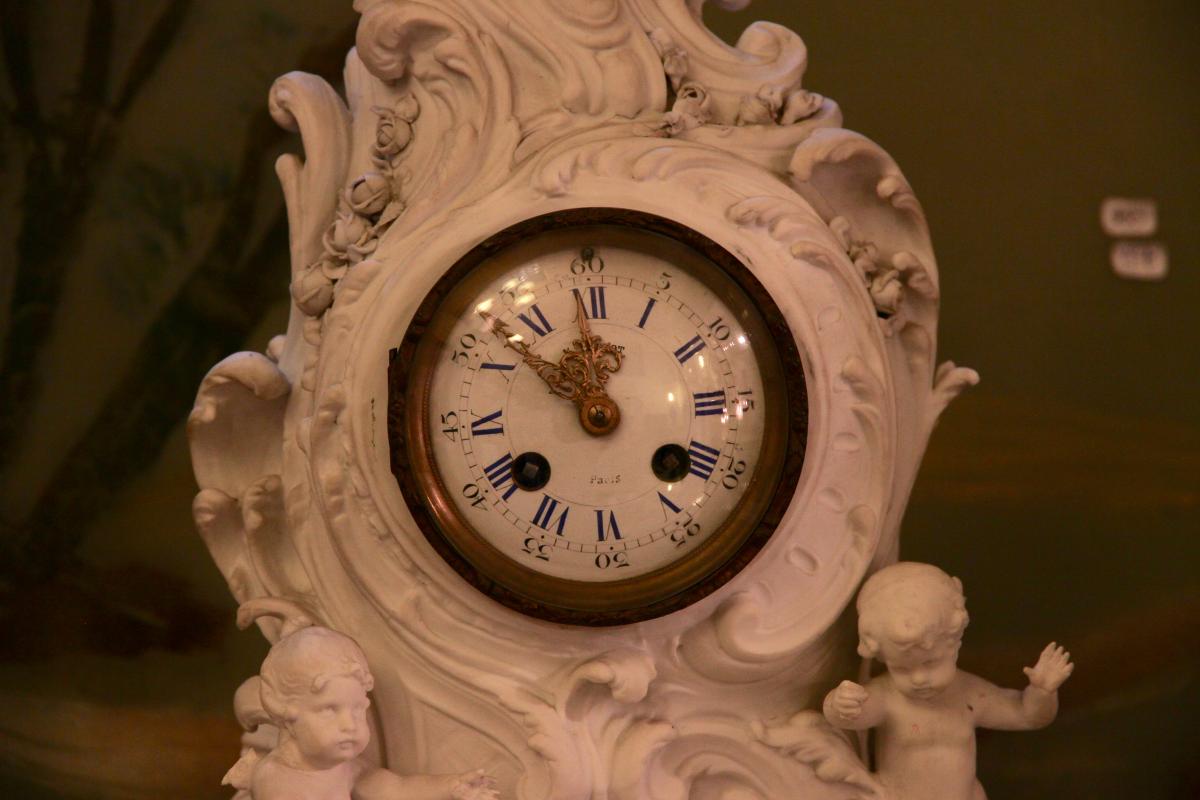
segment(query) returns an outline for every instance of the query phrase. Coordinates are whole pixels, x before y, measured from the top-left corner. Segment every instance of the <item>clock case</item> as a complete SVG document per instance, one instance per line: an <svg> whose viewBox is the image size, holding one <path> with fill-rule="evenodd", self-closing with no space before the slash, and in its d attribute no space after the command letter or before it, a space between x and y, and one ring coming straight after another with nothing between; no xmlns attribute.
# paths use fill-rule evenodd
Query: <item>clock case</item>
<svg viewBox="0 0 1200 800"><path fill-rule="evenodd" d="M363 645L375 675L373 757L398 772L449 772L482 766L500 779L502 796L518 798L718 798L843 797L794 749L762 741L762 723L817 704L822 690L854 670L853 648L839 619L867 571L896 560L899 522L929 433L940 411L976 374L948 363L935 368L937 274L923 213L897 166L876 144L843 128L837 105L801 87L807 52L799 37L778 25L755 23L729 48L703 27L699 0L440 0L434 3L358 0L361 22L344 70L346 101L319 77L291 72L274 83L269 107L276 122L300 133L306 157L284 155L277 164L291 228L292 306L287 330L263 353L238 353L215 365L201 386L188 426L199 492L193 505L197 526L237 600L285 597ZM755 276L785 318L804 369L809 415L804 467L773 534L736 577L695 602L654 619L603 628L559 624L520 613L482 594L444 561L421 531L393 476L388 435L388 352L403 340L420 303L452 264L497 232L531 218L582 208L624 209L669 220L718 244ZM280 628L265 619L258 624L272 642Z"/></svg>

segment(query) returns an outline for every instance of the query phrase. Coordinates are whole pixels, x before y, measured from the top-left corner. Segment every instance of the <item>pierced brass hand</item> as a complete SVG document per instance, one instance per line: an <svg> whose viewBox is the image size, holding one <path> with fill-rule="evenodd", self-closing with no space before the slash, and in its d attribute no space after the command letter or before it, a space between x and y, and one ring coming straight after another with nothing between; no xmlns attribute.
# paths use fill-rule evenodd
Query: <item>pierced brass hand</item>
<svg viewBox="0 0 1200 800"><path fill-rule="evenodd" d="M528 345L503 322L487 312L480 311L479 314L488 325L490 330L500 338L505 346L519 354L526 365L534 369L535 373L546 382L553 393L568 400L574 400L579 391L577 382L570 377L560 364L555 364L544 359L532 352Z"/></svg>
<svg viewBox="0 0 1200 800"><path fill-rule="evenodd" d="M582 400L578 404L581 424L588 433L595 435L605 435L615 430L621 420L619 406L607 394L605 386L611 373L618 371L623 361L623 348L604 342L591 333L581 293L576 290L577 321L581 338L575 341L564 353L563 359L577 354L583 360Z"/></svg>
<svg viewBox="0 0 1200 800"><path fill-rule="evenodd" d="M576 294L580 338L575 340L564 350L557 363L551 362L533 353L529 346L503 322L487 312L478 312L495 334L501 338L505 346L519 354L524 362L547 384L552 393L575 403L578 409L580 422L585 431L593 435L606 435L616 429L620 419L620 412L617 405L607 394L604 387L610 375L620 369L623 359L623 348L605 342L591 333L580 295Z"/></svg>

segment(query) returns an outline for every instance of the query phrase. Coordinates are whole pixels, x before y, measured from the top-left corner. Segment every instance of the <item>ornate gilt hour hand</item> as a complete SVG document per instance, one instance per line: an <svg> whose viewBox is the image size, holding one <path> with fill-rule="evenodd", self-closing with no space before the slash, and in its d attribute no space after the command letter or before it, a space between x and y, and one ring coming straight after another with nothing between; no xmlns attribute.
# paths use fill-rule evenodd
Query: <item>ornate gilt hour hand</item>
<svg viewBox="0 0 1200 800"><path fill-rule="evenodd" d="M620 419L620 412L616 403L606 394L605 385L611 373L619 370L623 359L622 348L605 342L591 333L581 299L577 294L577 319L581 335L566 348L556 364L537 355L502 321L486 312L478 312L494 333L501 338L505 346L519 354L524 362L547 384L552 393L571 401L577 406L580 422L585 431L593 435L606 435L616 429Z"/></svg>
<svg viewBox="0 0 1200 800"><path fill-rule="evenodd" d="M591 333L581 293L576 290L577 321L581 336L563 354L564 361L570 356L578 356L582 361L582 395L579 404L580 422L586 431L594 435L604 435L615 430L620 420L620 410L616 403L607 394L605 386L611 373L618 371L623 361L623 348L605 342Z"/></svg>

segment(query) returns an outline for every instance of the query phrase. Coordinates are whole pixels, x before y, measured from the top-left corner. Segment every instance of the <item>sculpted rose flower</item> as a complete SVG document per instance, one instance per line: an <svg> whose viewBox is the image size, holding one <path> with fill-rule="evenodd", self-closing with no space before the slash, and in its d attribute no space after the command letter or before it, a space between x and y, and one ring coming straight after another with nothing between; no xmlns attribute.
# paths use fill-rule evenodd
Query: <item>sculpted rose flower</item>
<svg viewBox="0 0 1200 800"><path fill-rule="evenodd" d="M347 249L346 256L350 266L355 265L374 252L378 244L378 238L373 235L368 235L358 242L352 245Z"/></svg>
<svg viewBox="0 0 1200 800"><path fill-rule="evenodd" d="M399 118L391 111L387 109L375 109L380 115L377 127L375 148L377 156L384 159L389 159L399 154L410 142L413 134L411 124L403 119Z"/></svg>
<svg viewBox="0 0 1200 800"><path fill-rule="evenodd" d="M903 285L900 279L899 272L893 269L887 269L876 274L870 284L869 291L879 310L885 313L893 314L897 312L902 299Z"/></svg>
<svg viewBox="0 0 1200 800"><path fill-rule="evenodd" d="M330 242L334 250L340 253L345 253L350 246L359 244L370 235L371 231L370 223L362 217L350 212L339 212L329 236Z"/></svg>
<svg viewBox="0 0 1200 800"><path fill-rule="evenodd" d="M291 285L291 293L298 307L307 314L311 316L318 316L332 304L334 286L333 282L324 275L321 269L310 267L296 276Z"/></svg>
<svg viewBox="0 0 1200 800"><path fill-rule="evenodd" d="M683 85L677 95L672 111L694 118L698 124L706 123L709 118L710 100L706 89L698 83L692 82Z"/></svg>
<svg viewBox="0 0 1200 800"><path fill-rule="evenodd" d="M351 208L355 213L364 216L374 216L383 210L391 199L391 188L387 179L381 174L374 172L369 172L359 177L352 185L348 194L348 201Z"/></svg>
<svg viewBox="0 0 1200 800"><path fill-rule="evenodd" d="M664 71L671 81L672 88L678 90L686 76L688 66L687 55L685 51L678 47L674 47L663 54Z"/></svg>
<svg viewBox="0 0 1200 800"><path fill-rule="evenodd" d="M337 254L327 254L312 267L319 271L329 280L334 282L340 280L345 274L349 265L347 256L344 252Z"/></svg>
<svg viewBox="0 0 1200 800"><path fill-rule="evenodd" d="M396 103L395 110L395 114L401 119L411 123L415 121L419 114L419 104L415 96L411 94L407 94Z"/></svg>

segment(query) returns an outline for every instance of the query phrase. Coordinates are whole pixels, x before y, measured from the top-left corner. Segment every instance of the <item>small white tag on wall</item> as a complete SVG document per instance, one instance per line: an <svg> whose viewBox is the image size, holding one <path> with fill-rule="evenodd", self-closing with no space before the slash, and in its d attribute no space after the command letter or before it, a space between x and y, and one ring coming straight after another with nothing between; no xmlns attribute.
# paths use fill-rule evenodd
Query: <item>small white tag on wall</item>
<svg viewBox="0 0 1200 800"><path fill-rule="evenodd" d="M1148 198L1134 198L1108 197L1102 202L1100 212L1101 226L1106 234L1113 237L1141 237L1154 235L1157 231L1157 206L1155 200Z"/></svg>
<svg viewBox="0 0 1200 800"><path fill-rule="evenodd" d="M1159 281L1164 279L1168 272L1169 261L1167 248L1163 243L1156 241L1117 241L1112 244L1110 252L1110 260L1114 273L1120 278L1145 281Z"/></svg>

